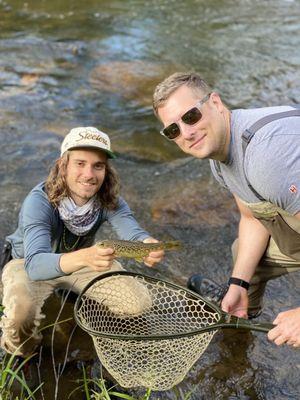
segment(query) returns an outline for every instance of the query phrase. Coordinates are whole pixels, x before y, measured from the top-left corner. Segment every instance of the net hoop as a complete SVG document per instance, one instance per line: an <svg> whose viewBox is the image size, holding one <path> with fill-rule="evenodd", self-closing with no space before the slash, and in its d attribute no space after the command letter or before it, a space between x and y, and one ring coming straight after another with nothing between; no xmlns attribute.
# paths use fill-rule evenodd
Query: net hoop
<svg viewBox="0 0 300 400"><path fill-rule="evenodd" d="M87 284L78 297L75 303L74 310L74 317L76 322L80 327L82 329L92 336L101 337L111 339L131 340L138 341L151 340L155 341L162 340L167 340L198 335L204 332L209 331L217 330L222 327L227 318L225 313L222 312L215 304L190 290L186 289L166 280L154 278L150 276L143 274L126 271L113 271L101 275L95 278ZM161 283L184 295L188 294L192 300L201 301L211 308L220 317L218 322L214 323L212 327L208 326L180 333L157 335L132 335L128 334L125 336L112 333L100 332L83 324L78 312L82 304L83 298L87 291L97 282L115 276L122 276L137 277L143 279L147 279L147 281L154 283Z"/></svg>
<svg viewBox="0 0 300 400"><path fill-rule="evenodd" d="M193 292L170 282L145 275L126 271L116 271L103 274L92 280L83 290L77 299L74 308L74 316L78 325L91 336L98 356L102 364L122 387L147 387L153 390L167 390L182 381L190 369L206 349L219 328L241 328L267 332L271 325L258 323L254 324L247 320L233 316L224 312L215 304Z"/></svg>

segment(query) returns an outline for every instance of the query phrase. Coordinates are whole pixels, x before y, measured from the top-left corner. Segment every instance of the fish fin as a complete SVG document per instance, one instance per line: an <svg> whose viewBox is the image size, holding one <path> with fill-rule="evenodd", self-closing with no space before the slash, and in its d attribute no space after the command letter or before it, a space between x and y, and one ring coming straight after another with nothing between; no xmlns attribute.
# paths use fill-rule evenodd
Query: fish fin
<svg viewBox="0 0 300 400"><path fill-rule="evenodd" d="M134 259L138 262L143 263L141 262L145 262L144 261L142 257L135 257Z"/></svg>

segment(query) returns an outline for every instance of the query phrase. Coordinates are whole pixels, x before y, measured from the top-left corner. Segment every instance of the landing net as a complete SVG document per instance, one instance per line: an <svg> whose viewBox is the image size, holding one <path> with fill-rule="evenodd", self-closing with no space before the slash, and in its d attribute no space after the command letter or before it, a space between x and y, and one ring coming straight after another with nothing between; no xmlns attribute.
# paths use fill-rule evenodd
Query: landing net
<svg viewBox="0 0 300 400"><path fill-rule="evenodd" d="M174 285L145 276L133 274L114 273L105 278L101 277L90 284L77 301L75 307L75 317L79 325L91 335L98 357L104 366L118 382L123 387L136 387L141 386L157 390L167 390L180 382L207 347L216 331L192 334L199 329L217 323L221 315L212 307L192 293Z"/></svg>

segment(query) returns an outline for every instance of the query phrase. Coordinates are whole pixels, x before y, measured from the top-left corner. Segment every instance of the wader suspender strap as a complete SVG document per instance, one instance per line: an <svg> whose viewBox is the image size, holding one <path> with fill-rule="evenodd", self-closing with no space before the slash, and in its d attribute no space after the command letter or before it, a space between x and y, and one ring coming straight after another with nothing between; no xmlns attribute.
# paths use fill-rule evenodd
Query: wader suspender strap
<svg viewBox="0 0 300 400"><path fill-rule="evenodd" d="M292 106L296 108L293 110L268 115L262 118L256 122L248 129L246 129L242 135L243 160L245 159L245 155L246 149L256 132L264 126L269 123L279 119L291 117L296 116L300 116L300 106ZM258 199L262 201L266 201L251 185L248 180L244 170L244 175L248 185L250 189ZM243 169L244 167L244 160L243 162Z"/></svg>
<svg viewBox="0 0 300 400"><path fill-rule="evenodd" d="M296 116L300 116L300 105L292 105L296 109L292 110L268 115L262 118L253 124L250 128L245 130L245 131L242 135L242 140L243 160L245 157L246 148L257 131L267 124L273 121L284 118ZM219 177L223 182L226 187L226 184L221 171L220 161L213 160L214 167ZM255 190L248 181L244 171L245 178L250 189L259 200L264 201L266 200L261 196Z"/></svg>
<svg viewBox="0 0 300 400"><path fill-rule="evenodd" d="M216 160L212 160L217 174L218 176L222 181L225 187L228 188L223 177L221 170L220 162Z"/></svg>

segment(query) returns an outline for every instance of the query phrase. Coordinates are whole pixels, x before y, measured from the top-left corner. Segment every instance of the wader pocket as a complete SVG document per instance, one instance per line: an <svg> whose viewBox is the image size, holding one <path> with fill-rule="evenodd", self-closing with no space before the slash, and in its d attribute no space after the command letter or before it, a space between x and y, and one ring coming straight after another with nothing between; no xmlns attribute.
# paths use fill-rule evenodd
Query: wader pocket
<svg viewBox="0 0 300 400"><path fill-rule="evenodd" d="M287 223L279 213L271 218L257 218L266 228L270 233L275 242L282 253L300 262L300 234L288 225Z"/></svg>

